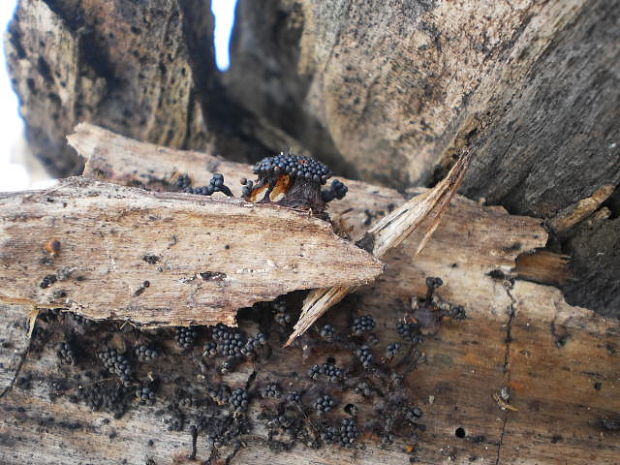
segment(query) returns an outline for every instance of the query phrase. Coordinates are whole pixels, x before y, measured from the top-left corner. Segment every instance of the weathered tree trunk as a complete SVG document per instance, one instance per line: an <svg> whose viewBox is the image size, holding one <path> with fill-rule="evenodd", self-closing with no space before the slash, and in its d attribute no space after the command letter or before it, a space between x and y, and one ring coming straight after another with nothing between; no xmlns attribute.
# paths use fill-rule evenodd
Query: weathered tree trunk
<svg viewBox="0 0 620 465"><path fill-rule="evenodd" d="M165 191L178 174L188 173L196 184L204 184L215 170L230 176L249 176L249 163L286 147L327 161L337 174L351 178L349 196L329 207L332 222L355 241L376 221L416 192L413 186L431 186L444 176L459 150L470 145L477 154L461 192L469 198L456 198L428 247L415 257L419 234L385 257L386 271L375 284L350 296L290 349L281 348L292 327L279 310L260 306L240 312L238 324L246 333L267 332L269 349L233 368L208 355L213 329L196 328L198 345L182 349L171 330L145 331L128 323L92 323L66 313L41 313L30 342L27 335L28 318L42 308L36 292L1 303L0 313L0 461L4 463L185 463L192 448L192 433L197 433L197 461L209 463L419 463L616 464L620 455L618 349L620 345L620 189L620 10L615 0L545 2L411 1L239 0L232 50L232 69L223 75L215 69L211 40L213 25L209 2L194 0L21 0L5 41L14 85L20 97L31 149L57 177L82 173L83 162L64 140L78 122L89 121L152 146L107 133L74 144L88 160L85 174L101 181ZM411 298L424 298L426 276L440 276L446 284L436 292L442 311L464 305L466 321L445 320L421 341L399 340L398 324L412 317ZM42 256L53 229L84 215L77 198L64 224L56 225L44 203L25 212L18 234L1 236L0 258L17 257L3 239L39 245L31 253ZM354 419L364 432L353 448L307 446L343 418ZM247 389L252 399L248 415L223 413L213 389L221 384ZM112 349L130 360L133 384L124 387L95 354ZM308 368L333 361L347 370L347 378L336 383L308 378ZM302 411L260 394L275 381L285 393L304 392ZM25 277L0 260L5 279L36 284L46 264L31 262ZM120 302L109 288L75 284L71 290L99 302ZM171 194L141 194L118 187L136 198L160 199L154 208L172 216L180 208ZM351 334L352 319L369 313L375 319L377 339ZM336 409L322 418L308 407L325 392L338 400ZM362 370L357 353L367 343L382 370ZM160 348L157 361L139 362L134 350L150 343ZM200 205L189 202L193 215L166 230L201 224ZM186 295L161 295L161 307L186 308ZM132 389L155 389L156 405L143 405ZM337 328L337 340L326 341L317 329L328 323ZM132 239L143 245L158 238L139 227ZM411 422L398 416L415 405L425 414ZM402 342L401 354L392 360L384 354L389 343ZM283 435L282 413L294 423L296 438ZM376 388L369 397L355 386L366 381ZM182 259L191 265L203 262L188 249ZM40 242L28 222L47 227ZM231 256L230 268L243 267L243 257ZM289 310L299 308L299 294L288 299ZM567 278L563 253L571 258L571 275ZM15 211L7 224L22 221Z"/></svg>
<svg viewBox="0 0 620 465"><path fill-rule="evenodd" d="M418 1L359 2L348 0L330 2L274 0L266 2L240 1L232 50L231 71L223 77L233 99L297 137L303 145L321 155L345 162L347 175L399 188L422 183L432 184L447 171L452 155L468 144L476 145L478 153L462 190L466 196L505 206L511 213L550 218L607 184L617 187L620 183L620 110L620 11L615 0L546 2ZM619 193L617 189L608 215L590 225L577 228L554 247L573 256L576 279L564 286L569 301L620 317Z"/></svg>

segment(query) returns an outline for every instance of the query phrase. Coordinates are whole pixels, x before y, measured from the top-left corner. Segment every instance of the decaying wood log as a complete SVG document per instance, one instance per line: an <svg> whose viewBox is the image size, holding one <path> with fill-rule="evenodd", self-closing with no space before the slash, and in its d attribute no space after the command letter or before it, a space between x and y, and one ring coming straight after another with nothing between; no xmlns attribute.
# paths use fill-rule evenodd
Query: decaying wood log
<svg viewBox="0 0 620 465"><path fill-rule="evenodd" d="M127 135L176 147L188 146L206 149L207 139L200 102L196 97L196 89L187 43L183 38L183 13L175 2L155 1L148 5L123 2L90 2L22 0L7 34L7 55L16 90L21 97L21 112L28 124L28 138L34 153L56 177L81 173L81 160L64 147L64 136L81 120L97 121ZM208 2L192 11L195 18L202 18L205 31L212 30L213 25ZM205 54L212 53L212 47L205 43Z"/></svg>
<svg viewBox="0 0 620 465"><path fill-rule="evenodd" d="M236 310L296 290L347 284L366 284L382 272L382 265L367 253L335 235L328 223L289 209L248 203L238 199L216 199L184 194L158 194L101 182L71 178L46 191L9 194L0 197L0 302L22 303L44 308L63 307L93 319L116 318L143 324L176 325L225 323L234 326ZM51 252L48 241L55 243Z"/></svg>
<svg viewBox="0 0 620 465"><path fill-rule="evenodd" d="M215 64L212 37L214 24L210 0L150 0L137 3L117 0L102 3L90 0L20 0L14 17L10 24L5 45L13 84L21 103L20 110L25 120L30 148L53 176L62 177L81 173L82 161L64 144L64 137L79 121L91 121L128 136L172 147L222 151L235 160L254 160L262 152L281 146L300 147L294 139L263 121L248 117L247 112L224 97Z"/></svg>
<svg viewBox="0 0 620 465"><path fill-rule="evenodd" d="M402 382L411 386L415 402L423 408L426 429L414 446L397 438L395 444L378 448L373 434L362 439L366 450L325 447L314 451L299 444L289 451L277 453L259 417L263 410L258 400L252 401L252 434L243 437L245 445L231 459L231 463L327 463L396 464L410 459L422 463L524 464L528 463L561 464L569 453L573 464L615 464L620 450L618 433L610 429L620 408L617 363L620 329L617 322L600 317L588 310L568 306L555 288L505 279L495 270L511 270L517 253L543 245L546 235L536 220L509 216L500 208L489 208L461 198L455 201L427 248L412 261L420 237L413 237L387 256L388 271L374 286L357 294L353 303L357 314L371 314L377 323L380 348L397 337L395 327L410 296L424 294L424 276L441 276L446 285L438 290L442 300L466 306L468 320L449 322L419 347L422 357ZM165 387L154 407L136 405L118 420L75 404L56 387L71 371L56 366L54 343L65 335L47 332L45 345L35 339L36 348L26 360L14 388L0 400L3 415L0 424L0 459L6 464L91 462L100 464L189 463L192 439L188 431L166 431L161 411L177 389L187 386L196 397L209 385L200 368L200 351L183 352L167 346L155 369L147 366ZM270 362L257 371L256 385L276 380L286 389L299 388L312 392L314 382L297 374L333 355L340 364L353 363L345 351L331 352L331 343L281 349L275 340ZM383 401L344 392L339 409L351 403L361 409L359 421L369 421L364 406ZM205 461L211 457L211 445L199 435L196 460ZM252 368L244 368L224 379L234 386L244 382ZM144 336L133 332L117 334L128 344L136 344ZM181 407L188 422L202 411L200 406ZM328 321L337 327L344 308L328 313ZM171 380L179 376L185 379L179 386ZM0 315L9 323L6 305ZM101 337L101 329L91 337Z"/></svg>
<svg viewBox="0 0 620 465"><path fill-rule="evenodd" d="M17 305L2 305L2 315L0 319L2 323L2 330L0 334L0 394L4 394L10 387L14 383L21 364L23 360L29 344L29 335L27 329L28 325L27 323L30 307Z"/></svg>
<svg viewBox="0 0 620 465"><path fill-rule="evenodd" d="M515 271L510 274L524 280L528 280L544 284L551 284L556 286L560 286L572 279L568 265L570 257L554 253L544 249L528 253L522 254L517 257Z"/></svg>
<svg viewBox="0 0 620 465"><path fill-rule="evenodd" d="M400 359L406 361L401 384L410 390L407 401L422 408L424 415L419 421L427 427L418 439L398 435L379 448L380 431L392 415L383 410L389 399L378 393L367 399L353 390L311 380L303 373L332 356L351 376L378 382L377 375L361 371L354 352L336 343L323 342L314 331L288 349L280 347L288 332L269 326L270 359L242 363L227 375L214 375L215 363L201 356L202 349L180 350L169 333L144 333L130 327L87 326L66 316L40 317L30 352L12 389L1 398L0 461L9 464L38 463L106 463L153 464L192 463L192 426L210 410L203 402L213 384L223 381L234 387L249 385L251 431L237 438L245 445L238 450L234 441L225 444L216 457L212 443L206 438L215 419L198 428L196 458L200 462L217 459L235 464L324 463L396 464L411 460L418 463L561 464L569 455L572 464L615 464L620 453L620 441L616 427L620 403L617 360L620 343L620 325L585 309L568 306L556 288L515 279L517 257L545 246L547 235L539 220L508 215L501 207L487 207L457 196L427 247L415 256L423 231L415 233L385 257L386 271L375 284L356 293L323 317L321 324L330 323L344 336L349 329L351 315L373 315L379 343L371 348L378 360L388 344L398 340L397 323L407 317L410 298L425 295L424 278L438 275L445 283L436 293L441 302L464 306L468 318L463 321L444 320L438 331L404 352ZM185 171L200 185L211 177L208 167L224 173L236 165L197 154L192 164L179 165L177 160L187 160L187 152L161 153L146 145L88 128L84 137L94 142L81 153L93 152L91 173L106 173L116 182L161 188ZM339 400L338 407L323 420L310 413L307 421L319 431L323 421L340 421L352 407L359 410L355 420L367 432L351 450L329 445L315 450L295 441L292 449L282 451L264 417L274 411L273 401L262 399L259 392L275 380L285 392L298 389L310 403L317 393L328 392ZM121 418L111 418L109 413L84 408L79 394L93 383L104 385L111 380L86 378L88 370L98 371L97 361L87 353L111 346L128 353L146 341L157 341L163 352L155 364L131 362L137 378L157 377L159 385L155 406L131 403ZM356 182L347 197L330 212L335 223L358 234L389 210L405 202L396 192ZM55 345L71 336L80 340L77 366L58 365ZM132 149L141 157L149 152L154 159L134 170L127 167ZM184 418L182 431L166 431L166 416L174 413ZM23 309L5 305L0 313L3 323L16 316L23 320ZM239 325L247 330L257 323L243 316ZM106 137L115 146L106 150Z"/></svg>

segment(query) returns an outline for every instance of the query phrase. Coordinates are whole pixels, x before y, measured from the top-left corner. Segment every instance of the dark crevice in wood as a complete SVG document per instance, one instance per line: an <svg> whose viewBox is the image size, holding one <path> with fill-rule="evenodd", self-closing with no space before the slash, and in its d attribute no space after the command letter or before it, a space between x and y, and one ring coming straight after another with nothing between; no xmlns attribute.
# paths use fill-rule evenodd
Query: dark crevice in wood
<svg viewBox="0 0 620 465"><path fill-rule="evenodd" d="M0 394L0 399L2 398L10 392L19 376L23 365L27 358L30 346L29 342L26 348L19 356L19 361L17 366L15 370L15 373L9 384L5 388Z"/></svg>
<svg viewBox="0 0 620 465"><path fill-rule="evenodd" d="M504 283L506 293L511 302L509 310L508 320L506 324L505 349L503 366L504 378L504 386L501 387L499 396L501 396L501 392L506 389L510 390L511 374L511 369L510 365L511 357L511 346L513 338L512 331L512 326L517 314L516 304L517 302L511 292L512 285L507 280ZM502 426L497 449L497 457L494 465L500 465L501 451L510 412L507 408L503 408Z"/></svg>

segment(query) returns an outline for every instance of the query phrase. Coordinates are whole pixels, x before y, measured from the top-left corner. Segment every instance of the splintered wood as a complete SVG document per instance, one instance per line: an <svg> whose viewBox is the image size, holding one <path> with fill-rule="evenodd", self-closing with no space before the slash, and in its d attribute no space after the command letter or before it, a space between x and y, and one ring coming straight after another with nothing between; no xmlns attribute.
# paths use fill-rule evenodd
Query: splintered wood
<svg viewBox="0 0 620 465"><path fill-rule="evenodd" d="M424 248L439 225L453 197L461 185L472 157L472 153L468 151L463 154L450 171L446 178L433 188L410 200L382 219L370 229L362 241L372 253L376 257L380 258L403 242L423 223L427 225L415 251L415 256ZM295 339L309 329L311 325L331 307L341 301L353 288L340 286L328 289L318 289L311 291L304 301L300 317L294 328L293 332L287 341L286 345L290 345Z"/></svg>
<svg viewBox="0 0 620 465"><path fill-rule="evenodd" d="M251 204L238 199L216 199L184 194L156 193L102 182L71 178L52 189L38 192L3 194L0 198L0 301L46 308L63 307L94 319L115 318L148 325L235 324L236 310L292 291L343 283L366 284L382 272L382 265L367 253L335 235L328 223L289 209Z"/></svg>

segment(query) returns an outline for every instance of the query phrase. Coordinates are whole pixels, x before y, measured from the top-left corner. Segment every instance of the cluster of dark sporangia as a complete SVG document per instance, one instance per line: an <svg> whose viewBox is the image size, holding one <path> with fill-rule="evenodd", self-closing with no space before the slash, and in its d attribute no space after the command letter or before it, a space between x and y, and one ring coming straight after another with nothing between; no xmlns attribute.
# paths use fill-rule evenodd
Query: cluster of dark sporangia
<svg viewBox="0 0 620 465"><path fill-rule="evenodd" d="M334 327L330 324L325 324L320 330L319 335L327 341L332 341L333 339L336 335L336 331Z"/></svg>
<svg viewBox="0 0 620 465"><path fill-rule="evenodd" d="M265 389L262 389L261 394L263 398L271 398L278 399L282 396L282 392L280 386L276 383L270 383L263 388Z"/></svg>
<svg viewBox="0 0 620 465"><path fill-rule="evenodd" d="M45 289L51 286L55 283L57 282L57 276L53 274L49 274L51 275L47 275L44 277L39 285L42 289Z"/></svg>
<svg viewBox="0 0 620 465"><path fill-rule="evenodd" d="M231 392L229 387L225 384L221 384L210 388L208 392L209 396L214 400L216 404L220 405L224 405L228 403L230 399Z"/></svg>
<svg viewBox="0 0 620 465"><path fill-rule="evenodd" d="M418 326L416 324L404 321L399 321L397 324L397 330L400 337L404 340L408 342L415 343L422 343L422 336L420 335Z"/></svg>
<svg viewBox="0 0 620 465"><path fill-rule="evenodd" d="M314 332L307 333L302 342L285 352L280 347L290 331L275 323L276 316L290 311L288 301L284 299L240 312L238 318L241 329L219 324L211 328L199 326L147 333L132 329L137 342L132 346L129 339L119 340L119 325L109 325L107 331L97 322L94 329L76 328L74 323L63 329L63 340L54 347L63 372L89 367L78 376L70 379L72 398L97 410L102 409L120 417L131 405L156 404L167 428L206 436L216 447L235 444L252 431L251 417L261 422L269 434L268 444L275 450L286 450L298 442L314 448L329 443L349 448L359 442L362 431L380 437L383 445L389 445L398 438L411 441L424 426L419 423L423 411L413 405L402 368L410 368L421 355L416 346L436 320L445 317L464 318L463 308L441 307L432 295L439 282L433 279L427 283L431 292L391 323L381 320L381 327L392 328L374 334L378 322L370 315L334 314ZM276 377L291 370L290 359L285 368L277 365L286 357L298 358L299 371L281 379ZM243 384L239 382L250 370L252 374ZM406 339L396 342L397 332ZM237 370L232 378L223 375ZM99 347L96 352L87 347ZM247 409L252 405L252 417Z"/></svg>
<svg viewBox="0 0 620 465"><path fill-rule="evenodd" d="M178 346L186 350L190 349L194 344L196 337L196 332L195 328L191 327L179 327L176 329L175 340Z"/></svg>
<svg viewBox="0 0 620 465"><path fill-rule="evenodd" d="M331 363L327 362L321 366L321 372L330 382L335 383L343 381L345 376L345 372L343 368L337 367L335 363Z"/></svg>
<svg viewBox="0 0 620 465"><path fill-rule="evenodd" d="M321 184L325 184L328 178L331 177L331 172L327 166L320 162L310 157L280 153L276 156L264 158L256 164L253 170L255 174L266 176L267 175L275 175L286 174L304 179L308 181L313 181Z"/></svg>
<svg viewBox="0 0 620 465"><path fill-rule="evenodd" d="M291 323L292 317L291 313L287 311L286 304L285 300L281 297L278 297L272 304L274 312L274 316L275 322L282 326L285 326Z"/></svg>
<svg viewBox="0 0 620 465"><path fill-rule="evenodd" d="M140 401L142 403L146 404L151 405L155 403L155 393L150 385L144 385L136 388L136 396Z"/></svg>
<svg viewBox="0 0 620 465"><path fill-rule="evenodd" d="M302 394L297 391L289 391L286 397L287 402L291 403L292 404L299 404L301 401L301 395Z"/></svg>
<svg viewBox="0 0 620 465"><path fill-rule="evenodd" d="M342 199L349 189L339 180L333 180L329 188L322 190L321 186L325 184L332 174L327 166L311 157L281 153L275 156L264 158L255 165L253 170L258 179L254 181L245 178L241 179L242 189L242 196L247 200L254 202L271 202L290 207L309 209L316 214L321 214L327 203L335 199ZM211 196L216 192L221 192L228 196L233 195L229 187L225 186L223 174L215 173L208 185L192 188L190 177L186 174L179 177L176 184L177 189L187 193Z"/></svg>
<svg viewBox="0 0 620 465"><path fill-rule="evenodd" d="M113 385L106 385L100 382L94 382L96 383L79 385L77 393L69 396L69 400L76 403L82 402L94 411L103 410L113 413L115 418L120 418L125 412L127 408L125 398L126 397L125 387L119 384Z"/></svg>
<svg viewBox="0 0 620 465"><path fill-rule="evenodd" d="M213 342L208 343L203 352L207 356L213 356L217 353L230 359L235 359L255 353L259 346L266 344L266 338L264 334L258 333L254 336L248 338L241 330L230 328L220 323L213 328L212 336Z"/></svg>
<svg viewBox="0 0 620 465"><path fill-rule="evenodd" d="M210 180L209 185L195 188L188 186L184 187L183 191L187 193L193 194L210 196L216 192L220 192L230 197L234 196L231 191L224 183L224 176L216 172Z"/></svg>
<svg viewBox="0 0 620 465"><path fill-rule="evenodd" d="M76 361L75 353L69 342L62 342L58 344L57 351L57 355L60 363L66 365L74 365Z"/></svg>
<svg viewBox="0 0 620 465"><path fill-rule="evenodd" d="M313 405L314 409L316 410L319 415L324 414L328 412L337 405L333 398L326 394L316 399Z"/></svg>
<svg viewBox="0 0 620 465"><path fill-rule="evenodd" d="M350 418L346 418L342 420L339 430L339 438L341 445L346 446L344 447L350 446L356 441L360 434L358 427L354 419Z"/></svg>
<svg viewBox="0 0 620 465"><path fill-rule="evenodd" d="M96 323L95 321L84 317L83 316L73 312L66 312L65 314L69 316L76 324L85 327L89 327L95 325Z"/></svg>
<svg viewBox="0 0 620 465"><path fill-rule="evenodd" d="M308 371L308 376L312 379L318 379L322 372L321 366L317 364L314 364Z"/></svg>
<svg viewBox="0 0 620 465"><path fill-rule="evenodd" d="M356 393L368 398L372 396L375 392L375 391L371 385L366 381L362 381L355 386L355 391Z"/></svg>
<svg viewBox="0 0 620 465"><path fill-rule="evenodd" d="M314 364L308 371L308 375L311 379L316 380L322 375L326 376L329 381L333 383L342 382L344 379L346 374L344 368L337 367L335 363L326 362L322 365Z"/></svg>
<svg viewBox="0 0 620 465"><path fill-rule="evenodd" d="M365 315L360 317L355 318L352 326L353 334L358 335L374 330L375 326L375 322L371 315Z"/></svg>
<svg viewBox="0 0 620 465"><path fill-rule="evenodd" d="M233 358L242 356L246 343L245 339L241 333L237 331L227 331L222 333L220 337L213 336L217 343L217 348L219 353L224 356Z"/></svg>
<svg viewBox="0 0 620 465"><path fill-rule="evenodd" d="M397 355L400 350L401 346L401 344L397 342L388 345L385 352L388 359L390 359Z"/></svg>
<svg viewBox="0 0 620 465"><path fill-rule="evenodd" d="M254 168L254 172L259 177L256 182L242 180L244 197L253 201L274 201L280 204L300 208L309 208L318 212L322 211L326 203L334 199L342 199L349 189L339 180L333 180L329 188L322 191L321 188L331 176L331 171L322 163L310 157L281 153L273 157L267 157L257 163Z"/></svg>
<svg viewBox="0 0 620 465"><path fill-rule="evenodd" d="M99 358L110 373L116 374L125 385L130 383L132 372L128 359L122 354L118 353L115 349L109 348L98 353Z"/></svg>
<svg viewBox="0 0 620 465"><path fill-rule="evenodd" d="M142 344L137 346L134 350L136 356L139 361L143 362L155 360L159 355L159 349L154 346L146 345Z"/></svg>
<svg viewBox="0 0 620 465"><path fill-rule="evenodd" d="M242 351L244 355L252 354L256 352L260 346L265 346L267 343L267 338L265 334L260 332L254 336L248 337L244 348Z"/></svg>
<svg viewBox="0 0 620 465"><path fill-rule="evenodd" d="M355 351L358 357L364 368L370 368L374 361L374 356L370 350L369 345L364 345Z"/></svg>
<svg viewBox="0 0 620 465"><path fill-rule="evenodd" d="M212 358L216 356L218 352L217 347L217 343L213 341L211 341L204 345L202 356L203 354L203 357L208 357Z"/></svg>
<svg viewBox="0 0 620 465"><path fill-rule="evenodd" d="M239 411L246 410L249 404L249 399L248 394L246 390L242 388L238 388L233 390L230 397L230 404L235 410Z"/></svg>

